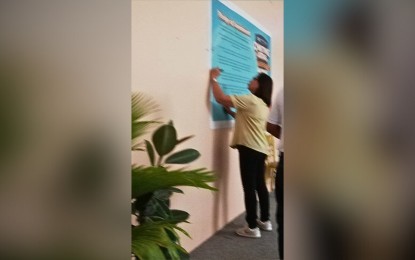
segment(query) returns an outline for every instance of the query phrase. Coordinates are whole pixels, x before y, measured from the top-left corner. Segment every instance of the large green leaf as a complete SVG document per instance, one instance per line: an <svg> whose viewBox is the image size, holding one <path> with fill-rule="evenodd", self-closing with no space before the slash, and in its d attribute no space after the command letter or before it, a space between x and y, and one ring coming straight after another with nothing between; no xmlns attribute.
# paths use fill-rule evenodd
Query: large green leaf
<svg viewBox="0 0 415 260"><path fill-rule="evenodd" d="M132 98L131 102L132 106L132 122L134 122L138 120L142 120L142 118L158 111L159 111L159 107L155 101L149 97L146 96L142 93L141 93L135 92L137 93L132 93Z"/></svg>
<svg viewBox="0 0 415 260"><path fill-rule="evenodd" d="M166 124L157 129L153 135L152 141L159 156L163 156L167 154L173 150L175 148L177 139L176 129L172 125Z"/></svg>
<svg viewBox="0 0 415 260"><path fill-rule="evenodd" d="M150 201L145 213L143 214L152 214L151 216L149 215L143 219L146 221L156 222L160 222L160 221L171 224L176 225L183 222L188 223L187 219L191 216L187 212L179 210L174 210L176 209L171 210L166 206L165 201L161 201L155 199ZM187 236L190 237L190 235L184 230L176 226L174 228L180 231ZM158 212L154 212L155 209ZM179 238L177 235L177 241Z"/></svg>
<svg viewBox="0 0 415 260"><path fill-rule="evenodd" d="M187 222L187 218L188 219L190 215L187 212L179 210L170 210L170 218L168 218L172 221L174 221L173 223Z"/></svg>
<svg viewBox="0 0 415 260"><path fill-rule="evenodd" d="M132 140L131 149L136 151L140 142L139 138L143 135L152 127L156 124L161 123L154 119L144 119L148 116L160 110L158 106L151 98L145 96L141 93L133 93L131 102L132 106L132 111L131 109L132 117L132 123L131 136Z"/></svg>
<svg viewBox="0 0 415 260"><path fill-rule="evenodd" d="M147 152L150 160L151 165L154 166L155 164L155 156L153 147L149 141L147 140L145 140Z"/></svg>
<svg viewBox="0 0 415 260"><path fill-rule="evenodd" d="M183 248L170 248L166 250L164 247L162 250L165 254L166 255L168 255L167 259L178 259L183 260L183 256L188 256L188 252ZM166 232L171 241L180 245L180 237L174 229L175 228L169 228L171 229L166 229ZM176 229L180 229L177 227L176 225Z"/></svg>
<svg viewBox="0 0 415 260"><path fill-rule="evenodd" d="M174 164L186 164L191 162L197 159L200 155L200 154L197 150L193 149L186 149L175 153L171 155L166 159L165 163Z"/></svg>
<svg viewBox="0 0 415 260"><path fill-rule="evenodd" d="M173 248L168 248L170 249L164 250L164 253L168 255L168 259L181 259L180 256L179 252L178 250Z"/></svg>
<svg viewBox="0 0 415 260"><path fill-rule="evenodd" d="M160 122L154 121L135 121L137 122L132 122L132 127L131 132L132 130L132 135L131 137L133 141L133 144L135 144L137 138L145 134L151 127Z"/></svg>
<svg viewBox="0 0 415 260"><path fill-rule="evenodd" d="M132 169L132 196L133 198L161 189L167 189L174 186L190 186L213 190L217 190L217 189L208 185L209 182L213 182L216 178L211 171L208 171L204 168L192 170L185 170L181 169L177 170L169 171L163 167L137 167Z"/></svg>
<svg viewBox="0 0 415 260"><path fill-rule="evenodd" d="M156 242L150 241L148 236L141 236L143 237L139 237L136 241L132 241L132 251L140 260L143 259L143 260L147 259L151 260L152 259L165 260L166 258L163 253L161 248ZM153 231L153 232L157 232L158 230L157 231Z"/></svg>
<svg viewBox="0 0 415 260"><path fill-rule="evenodd" d="M145 215L151 217L149 218L164 219L169 219L171 215L170 209L169 208L170 204L169 199L171 192L170 192L166 190L158 190L153 193L153 196L146 206Z"/></svg>
<svg viewBox="0 0 415 260"><path fill-rule="evenodd" d="M170 205L168 201L173 193L170 189L161 189L154 192L155 197L161 200L166 200L168 204L169 207Z"/></svg>
<svg viewBox="0 0 415 260"><path fill-rule="evenodd" d="M172 225L172 227L170 227L171 231L175 232L174 229L176 229L180 231L185 235L190 238L192 237L185 231L185 230L181 228L176 225Z"/></svg>
<svg viewBox="0 0 415 260"><path fill-rule="evenodd" d="M184 194L185 193L181 190L177 188L173 187L167 189L172 192Z"/></svg>
<svg viewBox="0 0 415 260"><path fill-rule="evenodd" d="M159 259L161 260L166 259L159 245L169 243L166 240L165 232L162 226L155 224L152 223L148 224L143 224L139 226L132 229L132 240L131 244L132 248L132 252L140 259Z"/></svg>
<svg viewBox="0 0 415 260"><path fill-rule="evenodd" d="M189 139L194 137L194 135L190 135L192 136L189 136L182 138L178 140L177 139L176 145L177 145Z"/></svg>
<svg viewBox="0 0 415 260"><path fill-rule="evenodd" d="M138 197L136 197L133 203L134 210L138 210L140 212L144 212L146 209L149 202L153 197L154 192L149 192L151 193L148 193ZM141 216L139 217L143 217L145 216Z"/></svg>
<svg viewBox="0 0 415 260"><path fill-rule="evenodd" d="M150 223L145 223L133 228L132 231L132 252L141 259L145 260L158 259L162 260L166 259L160 247L163 247L169 250L177 249L180 250L184 250L181 246L173 242L169 237L165 229L170 230L176 228L172 224L165 222L148 222Z"/></svg>

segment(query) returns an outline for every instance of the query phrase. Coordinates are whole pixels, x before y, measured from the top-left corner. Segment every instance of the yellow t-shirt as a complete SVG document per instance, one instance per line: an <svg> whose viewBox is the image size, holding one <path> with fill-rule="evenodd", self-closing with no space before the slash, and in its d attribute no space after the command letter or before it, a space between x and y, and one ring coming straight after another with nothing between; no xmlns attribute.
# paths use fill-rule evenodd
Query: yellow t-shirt
<svg viewBox="0 0 415 260"><path fill-rule="evenodd" d="M266 133L266 125L269 113L269 109L262 99L259 98L252 94L245 95L231 95L230 97L234 106L237 110L235 117L235 126L233 138L230 147L234 148L238 145L242 145L262 153L267 154L269 153L268 145L265 133Z"/></svg>

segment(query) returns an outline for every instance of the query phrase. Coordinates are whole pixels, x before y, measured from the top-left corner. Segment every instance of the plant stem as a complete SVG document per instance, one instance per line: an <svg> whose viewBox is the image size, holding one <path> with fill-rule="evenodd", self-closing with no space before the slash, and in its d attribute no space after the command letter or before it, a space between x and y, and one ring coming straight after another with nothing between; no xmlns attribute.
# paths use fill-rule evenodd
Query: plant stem
<svg viewBox="0 0 415 260"><path fill-rule="evenodd" d="M162 163L163 156L161 156L158 158L157 165L157 166L161 166L161 161Z"/></svg>

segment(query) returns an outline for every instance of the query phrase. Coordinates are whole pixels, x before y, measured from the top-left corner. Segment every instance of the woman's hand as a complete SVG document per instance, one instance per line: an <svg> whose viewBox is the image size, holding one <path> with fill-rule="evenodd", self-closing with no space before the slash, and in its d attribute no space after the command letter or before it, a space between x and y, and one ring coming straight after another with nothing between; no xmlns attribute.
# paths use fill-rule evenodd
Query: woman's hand
<svg viewBox="0 0 415 260"><path fill-rule="evenodd" d="M230 96L226 95L221 88L218 83L216 79L221 73L223 71L217 67L216 68L212 68L210 71L210 86L214 97L216 101L220 104L224 106L233 107L233 104L231 99Z"/></svg>
<svg viewBox="0 0 415 260"><path fill-rule="evenodd" d="M217 66L216 68L212 68L210 71L210 79L211 81L215 79L220 76L221 72L221 68L220 70Z"/></svg>

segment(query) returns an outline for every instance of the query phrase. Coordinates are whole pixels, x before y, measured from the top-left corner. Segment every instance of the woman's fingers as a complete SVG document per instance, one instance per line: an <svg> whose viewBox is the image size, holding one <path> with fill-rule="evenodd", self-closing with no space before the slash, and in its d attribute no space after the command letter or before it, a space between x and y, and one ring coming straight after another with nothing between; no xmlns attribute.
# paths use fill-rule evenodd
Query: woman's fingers
<svg viewBox="0 0 415 260"><path fill-rule="evenodd" d="M215 78L219 76L220 72L218 69L214 68L210 70L210 74L211 78Z"/></svg>
<svg viewBox="0 0 415 260"><path fill-rule="evenodd" d="M217 67L213 68L211 71L211 75L215 77L219 76L221 72L221 69Z"/></svg>

